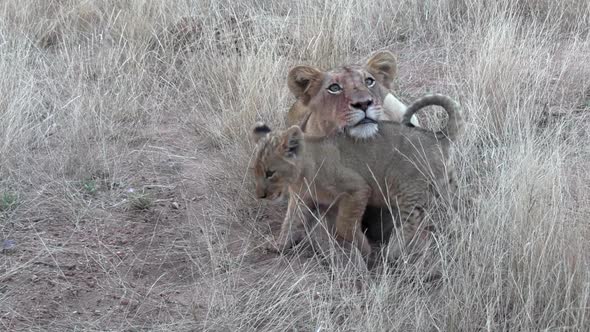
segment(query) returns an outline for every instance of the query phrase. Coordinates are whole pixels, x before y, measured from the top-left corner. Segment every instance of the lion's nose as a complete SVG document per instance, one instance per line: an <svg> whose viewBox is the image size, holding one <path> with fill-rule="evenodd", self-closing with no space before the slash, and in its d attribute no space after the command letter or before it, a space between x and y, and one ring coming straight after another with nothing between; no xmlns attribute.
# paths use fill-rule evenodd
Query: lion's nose
<svg viewBox="0 0 590 332"><path fill-rule="evenodd" d="M366 112L368 108L373 104L372 99L366 99L368 100L352 103L351 102L350 106L356 109L362 110L362 111Z"/></svg>
<svg viewBox="0 0 590 332"><path fill-rule="evenodd" d="M267 196L267 192L265 191L260 191L262 192L258 192L258 198L261 199L265 199Z"/></svg>

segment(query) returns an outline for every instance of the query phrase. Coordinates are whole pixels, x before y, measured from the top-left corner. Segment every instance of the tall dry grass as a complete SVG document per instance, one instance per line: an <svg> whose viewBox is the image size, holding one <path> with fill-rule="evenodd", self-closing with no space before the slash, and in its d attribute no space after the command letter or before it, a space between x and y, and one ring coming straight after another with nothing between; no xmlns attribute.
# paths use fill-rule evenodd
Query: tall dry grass
<svg viewBox="0 0 590 332"><path fill-rule="evenodd" d="M588 112L590 105L590 3L580 0L554 1L391 0L365 1L354 0L281 2L269 1L143 1L5 0L0 7L0 195L15 204L1 211L0 235L7 239L32 219L49 219L67 223L117 221L116 209L124 187L143 184L143 177L167 178L165 173L146 160L146 149L155 144L185 163L186 176L204 177L205 203L187 201L186 218L170 231L188 235L187 264L195 273L188 291L195 296L191 313L159 304L158 316L117 316L111 313L94 321L81 321L66 314L58 327L96 329L147 326L153 329L246 330L464 330L590 330L589 184ZM363 60L377 49L389 49L399 56L396 94L407 103L429 91L449 94L461 103L468 125L454 152L463 195L473 198L474 206L446 217L434 251L441 261L442 280L437 285L420 281L428 266L402 263L371 274L332 256L277 258L265 256L261 248L272 236L268 222L280 220L284 208L254 201L247 171L252 146L247 139L251 123L260 119L280 128L292 99L285 85L288 67L306 62L323 68ZM25 317L29 328L47 326L32 315L15 292L0 292L0 311ZM79 194L87 181L99 178L110 189L92 201ZM0 256L0 279L16 275L29 264ZM194 17L189 36L180 35L171 27L183 17ZM431 112L423 112L425 126L436 126L440 120ZM194 189L178 179L179 194L191 194ZM108 269L103 270L114 279L124 278Z"/></svg>

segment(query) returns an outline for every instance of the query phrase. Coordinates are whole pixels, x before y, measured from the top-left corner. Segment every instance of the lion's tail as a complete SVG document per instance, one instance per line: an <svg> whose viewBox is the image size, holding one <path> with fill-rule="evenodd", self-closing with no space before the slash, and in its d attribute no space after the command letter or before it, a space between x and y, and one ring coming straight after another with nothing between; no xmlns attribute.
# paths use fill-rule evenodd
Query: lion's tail
<svg viewBox="0 0 590 332"><path fill-rule="evenodd" d="M414 127L410 120L417 111L426 106L435 105L443 107L448 114L448 119L447 126L440 131L436 132L437 137L442 138L447 138L453 141L461 132L464 124L460 113L460 108L459 104L449 97L441 94L431 94L420 98L410 105L405 112L402 122L406 126Z"/></svg>

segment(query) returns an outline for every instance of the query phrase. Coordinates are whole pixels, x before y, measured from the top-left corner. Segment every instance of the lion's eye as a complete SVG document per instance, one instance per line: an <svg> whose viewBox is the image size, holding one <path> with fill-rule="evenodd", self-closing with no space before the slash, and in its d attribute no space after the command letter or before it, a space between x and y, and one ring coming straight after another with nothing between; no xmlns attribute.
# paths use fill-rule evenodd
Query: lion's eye
<svg viewBox="0 0 590 332"><path fill-rule="evenodd" d="M276 172L269 170L267 170L265 174L266 178L271 178L274 174Z"/></svg>
<svg viewBox="0 0 590 332"><path fill-rule="evenodd" d="M372 77L368 77L365 79L365 83L368 88L369 86L369 88L374 86L376 81Z"/></svg>
<svg viewBox="0 0 590 332"><path fill-rule="evenodd" d="M339 84L335 83L334 83L327 87L328 92L332 94L338 94L342 92L342 88Z"/></svg>

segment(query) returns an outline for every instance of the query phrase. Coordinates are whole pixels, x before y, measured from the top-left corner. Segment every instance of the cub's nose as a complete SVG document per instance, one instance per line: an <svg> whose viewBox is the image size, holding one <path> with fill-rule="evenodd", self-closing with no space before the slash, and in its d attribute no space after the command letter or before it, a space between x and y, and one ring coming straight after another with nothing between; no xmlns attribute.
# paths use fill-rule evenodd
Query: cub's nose
<svg viewBox="0 0 590 332"><path fill-rule="evenodd" d="M267 197L267 193L265 189L260 188L257 188L256 193L257 198L261 199L265 199Z"/></svg>
<svg viewBox="0 0 590 332"><path fill-rule="evenodd" d="M349 105L353 108L361 110L365 112L367 111L367 110L373 103L372 99L368 99L363 101L352 103Z"/></svg>

